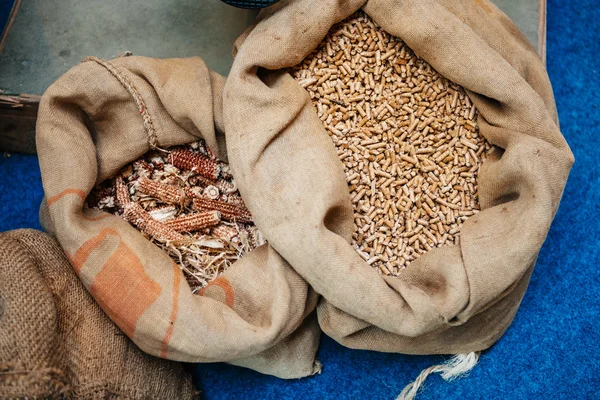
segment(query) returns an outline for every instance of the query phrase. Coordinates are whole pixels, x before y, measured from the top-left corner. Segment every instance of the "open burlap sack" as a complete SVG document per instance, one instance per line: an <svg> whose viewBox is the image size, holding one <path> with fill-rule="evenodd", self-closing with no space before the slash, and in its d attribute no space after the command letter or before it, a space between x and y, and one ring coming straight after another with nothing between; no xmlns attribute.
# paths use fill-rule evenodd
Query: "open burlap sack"
<svg viewBox="0 0 600 400"><path fill-rule="evenodd" d="M111 398L134 399L192 399L195 395L190 374L186 373L179 363L153 357L144 353L124 335L99 307L76 276L56 241L42 232L31 230L20 230L0 233L0 399L42 399L75 398L80 399Z"/></svg>
<svg viewBox="0 0 600 400"><path fill-rule="evenodd" d="M284 0L260 13L257 23L238 40L236 58L224 90L224 113L230 164L247 205L271 246L324 297L317 310L322 330L348 347L405 353L466 353L490 347L509 326L524 294L538 254L556 211L574 158L559 129L553 94L544 66L529 43L505 15L487 0ZM354 218L343 168L306 92L282 69L298 64L318 45L333 24L343 20L361 7L378 25L407 44L441 74L464 87L480 112L480 132L499 149L482 166L479 178L479 199L483 211L469 219L462 227L459 246L434 249L410 264L398 277L380 275L360 258L350 244Z"/></svg>
<svg viewBox="0 0 600 400"><path fill-rule="evenodd" d="M37 146L45 195L41 216L43 226L55 236L67 254L76 273L105 312L141 349L153 355L178 361L199 362L227 361L284 378L293 378L311 375L319 369L315 356L320 332L315 318L305 319L316 307L317 296L300 276L268 244L257 248L232 266L198 295L192 293L178 266L167 255L121 218L96 210L84 209L83 204L94 185L114 175L125 165L157 146L161 148L192 142L201 137L221 159L226 159L222 118L222 92L224 78L208 69L200 58L160 60L142 57L124 57L107 62L93 57L73 68L50 87L41 100L37 125Z"/></svg>

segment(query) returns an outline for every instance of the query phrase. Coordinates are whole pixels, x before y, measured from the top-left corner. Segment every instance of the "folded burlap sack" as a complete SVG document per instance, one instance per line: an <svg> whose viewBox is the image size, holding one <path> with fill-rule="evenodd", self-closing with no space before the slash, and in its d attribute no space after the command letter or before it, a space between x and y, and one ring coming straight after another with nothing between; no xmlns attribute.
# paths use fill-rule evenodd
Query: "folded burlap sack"
<svg viewBox="0 0 600 400"><path fill-rule="evenodd" d="M58 398L189 399L195 396L190 374L186 373L179 363L153 357L144 353L124 335L99 307L76 276L56 241L44 233L32 230L18 230L0 234L0 399L35 399Z"/></svg>
<svg viewBox="0 0 600 400"><path fill-rule="evenodd" d="M93 57L73 68L50 87L41 100L37 125L37 147L46 198L40 212L44 228L55 235L79 277L103 310L141 349L153 355L178 361L201 362L227 361L284 378L294 378L310 375L319 370L315 357L320 332L315 317L307 319L316 306L317 296L308 285L272 247L264 245L247 254L197 295L192 293L181 271L168 255L121 218L101 211L84 208L84 200L96 184L115 175L122 167L153 148L165 148L202 139L223 160L227 160L222 119L222 92L224 77L209 71L200 58L160 60L142 57L123 57L108 62Z"/></svg>
<svg viewBox="0 0 600 400"><path fill-rule="evenodd" d="M224 112L229 160L242 194L259 228L274 249L324 298L317 309L321 329L344 345L355 348L416 354L433 353L466 353L488 348L502 335L512 321L526 288L541 246L558 206L574 158L559 129L552 89L545 70L533 47L502 12L486 0L331 0L285 0L261 12L255 25L238 40L236 57L224 91ZM479 112L480 133L499 149L483 164L479 177L479 199L482 211L468 220L461 228L460 245L433 249L416 260L397 277L380 275L359 256L350 244L354 225L348 186L334 147L303 88L283 69L298 64L315 49L333 24L343 20L361 7L375 22L392 35L397 36L442 75L465 88Z"/></svg>

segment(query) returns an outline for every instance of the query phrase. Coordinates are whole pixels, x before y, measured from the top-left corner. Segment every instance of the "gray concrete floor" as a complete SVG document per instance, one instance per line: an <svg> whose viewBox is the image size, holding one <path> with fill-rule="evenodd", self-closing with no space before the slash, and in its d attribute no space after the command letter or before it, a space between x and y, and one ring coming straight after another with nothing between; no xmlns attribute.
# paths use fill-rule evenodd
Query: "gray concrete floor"
<svg viewBox="0 0 600 400"><path fill-rule="evenodd" d="M55 80L86 56L93 55L103 58L111 58L120 53L127 50L139 55L163 58L200 55L210 67L222 74L228 73L232 60L231 52L232 44L251 22L257 13L232 7L218 0L25 0L22 4L4 50L0 57L0 88L19 93L41 94Z"/></svg>
<svg viewBox="0 0 600 400"><path fill-rule="evenodd" d="M163 58L201 55L209 67L224 75L228 73L232 62L231 49L234 41L252 21L257 12L233 8L217 0L27 0L23 2L5 48L0 57L0 88L17 93L41 94L57 78L89 54L108 59L127 50L139 55ZM532 42L537 45L537 0L495 0L494 2L509 15Z"/></svg>

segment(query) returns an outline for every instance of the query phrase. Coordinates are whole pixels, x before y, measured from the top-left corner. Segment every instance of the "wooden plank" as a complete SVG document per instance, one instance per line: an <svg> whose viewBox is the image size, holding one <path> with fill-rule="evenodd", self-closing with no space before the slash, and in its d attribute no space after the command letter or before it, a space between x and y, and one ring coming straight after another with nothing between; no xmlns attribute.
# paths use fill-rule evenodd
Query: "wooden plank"
<svg viewBox="0 0 600 400"><path fill-rule="evenodd" d="M546 64L546 42L547 34L546 30L547 16L547 0L539 0L538 5L538 53L545 66Z"/></svg>
<svg viewBox="0 0 600 400"><path fill-rule="evenodd" d="M9 16L8 21L6 25L0 35L0 54L4 48L6 44L9 32L13 25L19 8L21 4L21 0L16 0L14 3Z"/></svg>
<svg viewBox="0 0 600 400"><path fill-rule="evenodd" d="M0 95L0 151L17 152L29 154L35 154L36 150L35 145L35 128L40 96L32 95L20 95L16 96L4 95Z"/></svg>

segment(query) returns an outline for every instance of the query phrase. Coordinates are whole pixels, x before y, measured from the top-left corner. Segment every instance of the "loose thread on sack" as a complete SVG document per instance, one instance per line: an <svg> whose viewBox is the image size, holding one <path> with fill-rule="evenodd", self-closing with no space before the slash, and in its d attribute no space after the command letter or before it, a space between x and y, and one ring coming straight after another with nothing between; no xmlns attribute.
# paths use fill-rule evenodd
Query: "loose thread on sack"
<svg viewBox="0 0 600 400"><path fill-rule="evenodd" d="M462 377L470 372L476 365L479 358L480 352L472 352L467 354L457 354L443 364L435 365L423 370L415 380L406 386L397 398L397 400L413 400L423 385L428 376L434 373L439 373L444 380L449 381Z"/></svg>
<svg viewBox="0 0 600 400"><path fill-rule="evenodd" d="M316 375L320 375L322 372L323 366L321 362L317 360L315 360L313 366L313 370L311 374L310 374L311 376Z"/></svg>

